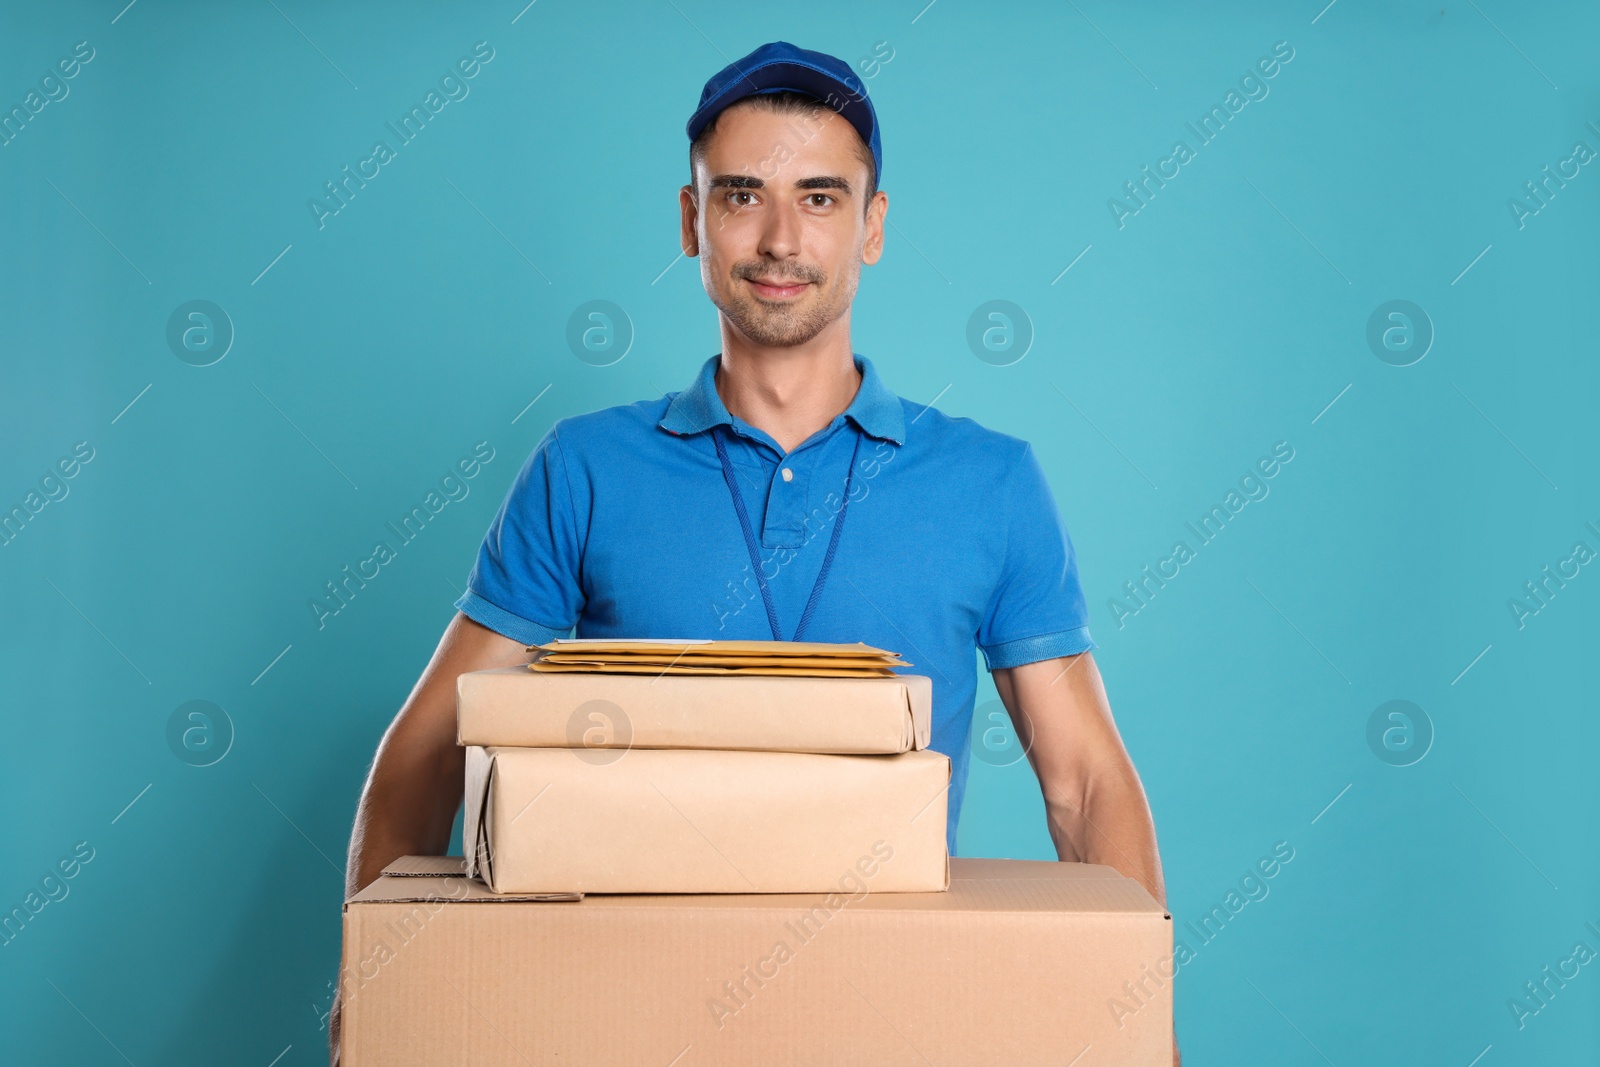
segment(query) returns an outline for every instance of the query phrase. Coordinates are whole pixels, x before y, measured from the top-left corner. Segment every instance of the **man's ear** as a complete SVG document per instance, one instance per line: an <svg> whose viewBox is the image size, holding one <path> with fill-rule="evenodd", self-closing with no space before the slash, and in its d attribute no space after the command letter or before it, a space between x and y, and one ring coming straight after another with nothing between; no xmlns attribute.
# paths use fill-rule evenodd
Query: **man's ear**
<svg viewBox="0 0 1600 1067"><path fill-rule="evenodd" d="M681 222L680 245L684 254L689 257L697 257L699 250L698 246L697 223L699 211L694 195L694 189L690 184L680 188L680 206Z"/></svg>
<svg viewBox="0 0 1600 1067"><path fill-rule="evenodd" d="M862 256L863 263L869 265L875 264L881 256L883 247L885 218L888 207L888 197L886 192L878 190L869 204L866 219L866 236L863 243Z"/></svg>

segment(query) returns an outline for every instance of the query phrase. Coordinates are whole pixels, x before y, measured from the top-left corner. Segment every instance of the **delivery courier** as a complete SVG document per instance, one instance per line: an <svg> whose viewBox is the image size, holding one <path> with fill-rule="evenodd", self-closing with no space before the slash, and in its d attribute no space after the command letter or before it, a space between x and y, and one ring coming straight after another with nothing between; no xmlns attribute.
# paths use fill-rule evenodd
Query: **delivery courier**
<svg viewBox="0 0 1600 1067"><path fill-rule="evenodd" d="M948 784L940 800L947 855L955 856L980 653L1041 785L1049 832L1061 861L1114 868L1164 907L1164 884L1152 816L1138 775L1120 739L1097 668L1074 548L1039 457L1027 441L895 393L872 360L852 349L851 314L862 265L877 264L887 239L881 125L861 79L839 58L774 41L712 76L687 122L692 180L678 191L681 252L699 261L702 283L719 316L720 342L679 391L556 419L520 468L484 538L453 619L380 744L357 810L348 857L348 897L355 898L400 857L444 854L467 786L469 746L458 745L457 682L464 673L526 666L560 638L852 642L902 652L931 683L931 751L948 757ZM891 937L899 911L931 895L872 893L834 922L882 921L871 928ZM591 172L572 154L575 191L587 211L611 211L621 186L593 187ZM944 395L945 371L921 373L919 353L892 357L916 396ZM595 1026L620 1027L649 1006L630 1002L593 1018ZM739 906L760 926L760 897L738 896ZM568 917L610 914L587 901ZM472 904L444 906L444 916L487 905ZM800 975L803 957L776 973ZM655 360L676 360L657 340Z"/></svg>

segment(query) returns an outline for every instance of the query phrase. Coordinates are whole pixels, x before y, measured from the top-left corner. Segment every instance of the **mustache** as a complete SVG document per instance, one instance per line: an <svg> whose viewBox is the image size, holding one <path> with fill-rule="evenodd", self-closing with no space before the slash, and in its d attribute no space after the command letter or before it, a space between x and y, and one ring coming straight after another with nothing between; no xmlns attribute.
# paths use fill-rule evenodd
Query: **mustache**
<svg viewBox="0 0 1600 1067"><path fill-rule="evenodd" d="M749 265L735 268L734 275L739 278L775 285L782 284L813 283L822 281L821 273L805 268L795 271L777 271L757 265Z"/></svg>

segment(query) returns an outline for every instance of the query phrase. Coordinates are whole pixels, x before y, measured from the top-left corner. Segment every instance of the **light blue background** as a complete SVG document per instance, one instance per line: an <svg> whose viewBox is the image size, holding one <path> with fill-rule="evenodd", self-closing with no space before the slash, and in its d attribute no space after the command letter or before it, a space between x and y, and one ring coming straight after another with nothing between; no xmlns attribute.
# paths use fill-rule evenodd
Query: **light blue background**
<svg viewBox="0 0 1600 1067"><path fill-rule="evenodd" d="M1596 570L1588 566L1520 630L1506 602L1600 523L1594 433L1600 168L1591 163L1520 230L1506 201L1600 126L1593 5L1373 3L1146 5L817 4L790 11L703 3L434 5L112 3L9 6L0 15L0 102L9 109L80 39L97 55L0 155L5 251L0 260L0 507L10 509L80 439L96 456L0 555L3 850L0 906L10 909L80 840L96 855L0 955L5 1057L12 1062L316 1064L326 1057L319 1022L336 974L344 848L367 761L447 624L484 529L523 458L555 418L681 388L718 342L695 262L678 260L676 191L687 175L684 123L707 76L763 41L782 38L854 60L893 52L868 82L883 122L890 228L884 261L864 272L853 336L899 394L1034 441L1077 545L1109 696L1155 813L1179 936L1281 840L1296 856L1177 977L1177 1029L1189 1064L1533 1064L1594 1062L1600 1050L1600 964L1590 964L1519 1031L1506 1002L1581 940L1600 950L1596 831ZM959 841L965 854L1054 858L1031 771L975 763ZM321 631L306 603L483 439L497 458ZM482 39L496 58L320 231L306 202ZM1120 230L1106 205L1280 40L1296 53L1255 101ZM1296 458L1121 630L1106 604L1280 440ZM1378 360L1364 340L1368 315L1392 298L1419 303L1438 332L1427 358L1403 369ZM167 317L193 298L221 304L238 332L227 358L197 369L167 349ZM1368 716L1391 698L1420 704L1437 733L1427 757L1407 768L1382 763L1365 741ZM567 316L592 298L622 305L637 334L626 359L595 368L566 347ZM1036 335L1025 359L997 368L966 347L967 316L992 298L1022 306ZM168 749L167 719L194 698L223 706L237 734L222 761L196 769Z"/></svg>

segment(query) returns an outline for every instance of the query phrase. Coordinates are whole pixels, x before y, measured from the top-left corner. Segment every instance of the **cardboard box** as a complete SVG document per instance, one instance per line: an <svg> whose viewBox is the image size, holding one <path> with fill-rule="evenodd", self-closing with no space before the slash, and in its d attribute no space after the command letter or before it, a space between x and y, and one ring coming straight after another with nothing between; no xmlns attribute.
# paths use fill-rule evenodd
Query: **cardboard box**
<svg viewBox="0 0 1600 1067"><path fill-rule="evenodd" d="M863 870L844 869L833 895L589 896L566 902L532 902L497 896L466 877L382 877L344 905L342 1067L473 1067L783 1065L1169 1067L1172 1061L1172 920L1136 882L1099 865L954 858L947 893L873 893L900 856L877 862L868 853ZM461 861L433 859L441 871Z"/></svg>
<svg viewBox="0 0 1600 1067"><path fill-rule="evenodd" d="M857 860L879 846L892 849L896 860L873 884L879 891L938 891L948 886L946 827L950 758L924 749L892 755L844 755L736 750L512 748L471 746L467 749L464 830L472 873L498 892L739 893L828 891Z"/></svg>
<svg viewBox="0 0 1600 1067"><path fill-rule="evenodd" d="M463 745L527 747L718 748L857 754L897 753L928 747L931 732L933 683L926 675L899 675L888 678L823 678L764 676L637 675L589 672L539 673L521 666L464 673L458 679L458 742Z"/></svg>

